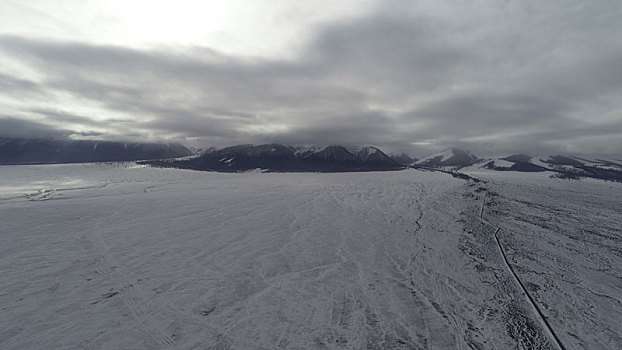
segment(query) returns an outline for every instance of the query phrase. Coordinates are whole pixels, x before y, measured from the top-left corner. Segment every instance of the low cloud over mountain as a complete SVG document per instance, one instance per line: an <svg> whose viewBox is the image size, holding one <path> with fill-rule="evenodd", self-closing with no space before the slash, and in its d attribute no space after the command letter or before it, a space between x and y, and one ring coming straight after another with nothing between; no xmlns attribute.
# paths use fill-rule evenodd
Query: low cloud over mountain
<svg viewBox="0 0 622 350"><path fill-rule="evenodd" d="M451 146L468 148L479 154L494 151L542 153L566 152L611 154L622 149L621 99L622 87L622 43L616 37L621 28L619 3L601 0L587 2L535 1L512 3L485 0L465 3L431 2L427 3L393 0L372 5L354 17L332 19L306 28L306 34L290 56L257 57L252 54L228 54L210 47L208 42L181 46L157 45L135 47L86 40L54 39L7 30L0 37L0 83L3 93L0 103L5 117L0 118L0 124L12 123L11 129L3 128L3 136L24 137L59 136L149 140L165 137L201 147L244 143L325 144L377 144L393 151L414 151L423 156L431 150Z"/></svg>

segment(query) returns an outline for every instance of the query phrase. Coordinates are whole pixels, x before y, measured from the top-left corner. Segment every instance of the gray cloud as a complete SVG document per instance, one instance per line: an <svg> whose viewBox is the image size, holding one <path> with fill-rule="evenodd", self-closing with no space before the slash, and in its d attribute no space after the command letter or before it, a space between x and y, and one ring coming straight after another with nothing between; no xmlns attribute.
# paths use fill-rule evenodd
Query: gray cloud
<svg viewBox="0 0 622 350"><path fill-rule="evenodd" d="M507 3L494 0L482 0L463 5L440 3L423 9L405 1L392 1L366 17L318 26L314 37L295 60L272 60L227 56L206 48L142 51L129 48L42 40L12 36L0 36L0 54L24 62L43 77L35 82L0 71L0 86L5 96L17 98L27 92L45 92L47 100L52 93L68 94L101 106L101 114L111 116L108 122L25 104L19 111L41 114L60 129L79 124L93 133L107 125L105 137L174 138L215 145L254 142L376 144L403 149L414 143L432 148L456 145L481 153L524 151L535 152L620 152L622 135L622 44L615 36L622 30L620 5L616 1ZM44 98L38 95L31 98L36 103Z"/></svg>
<svg viewBox="0 0 622 350"><path fill-rule="evenodd" d="M58 124L77 124L89 126L102 126L107 124L106 121L95 120L91 118L84 116L77 115L60 111L49 110L45 109L38 109L36 108L28 110L28 111L44 116L47 121Z"/></svg>
<svg viewBox="0 0 622 350"><path fill-rule="evenodd" d="M4 116L0 116L0 137L17 138L63 138L72 134L72 132L68 130L63 130L44 124L26 120Z"/></svg>
<svg viewBox="0 0 622 350"><path fill-rule="evenodd" d="M567 122L564 114L572 108L568 102L544 97L518 93L514 94L499 94L492 92L473 93L449 97L411 112L410 117L424 121L426 126L425 132L448 139L456 139L499 134L505 131L521 131L526 133L535 132L544 128L554 128Z"/></svg>
<svg viewBox="0 0 622 350"><path fill-rule="evenodd" d="M361 111L357 111L348 115L334 115L329 117L315 118L309 118L307 123L300 121L290 130L280 133L276 133L269 135L269 139L273 142L279 142L287 144L335 144L335 143L348 145L365 144L369 143L378 145L395 143L399 141L401 137L397 137L400 133L396 124L391 122L389 118L379 112Z"/></svg>
<svg viewBox="0 0 622 350"><path fill-rule="evenodd" d="M32 90L36 89L37 85L33 82L8 75L0 73L0 90L6 92L20 92Z"/></svg>

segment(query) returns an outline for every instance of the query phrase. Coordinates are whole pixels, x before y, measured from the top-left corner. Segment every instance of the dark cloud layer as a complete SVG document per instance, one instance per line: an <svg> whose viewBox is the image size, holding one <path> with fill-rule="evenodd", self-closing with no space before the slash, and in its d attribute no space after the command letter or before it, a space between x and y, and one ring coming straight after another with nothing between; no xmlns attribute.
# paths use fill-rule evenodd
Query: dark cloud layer
<svg viewBox="0 0 622 350"><path fill-rule="evenodd" d="M70 131L51 127L45 124L4 116L0 116L0 137L21 138L65 138L73 133Z"/></svg>
<svg viewBox="0 0 622 350"><path fill-rule="evenodd" d="M442 2L423 9L402 1L392 1L366 17L318 26L314 37L295 60L259 59L227 56L209 49L145 50L71 42L55 42L15 36L0 36L0 56L20 61L40 77L28 79L0 69L0 88L4 97L24 102L15 112L32 118L20 120L16 115L0 120L3 136L43 136L94 135L113 138L150 138L165 137L198 144L221 145L254 142L280 142L293 144L370 143L401 149L419 147L419 151L447 146L463 146L481 154L513 151L542 152L618 153L622 146L622 43L617 36L622 30L622 9L618 1L567 1L507 3L503 1L489 0L450 5ZM97 116L79 114L64 105L51 107L60 94L98 106Z"/></svg>

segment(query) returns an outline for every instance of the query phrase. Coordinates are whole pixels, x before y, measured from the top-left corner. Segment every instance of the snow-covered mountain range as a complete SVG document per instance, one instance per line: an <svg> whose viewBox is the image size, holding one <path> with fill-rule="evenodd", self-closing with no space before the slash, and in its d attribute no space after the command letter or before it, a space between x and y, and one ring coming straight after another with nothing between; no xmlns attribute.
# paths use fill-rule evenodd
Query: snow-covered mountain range
<svg viewBox="0 0 622 350"><path fill-rule="evenodd" d="M440 152L433 154L411 164L412 167L466 173L487 171L540 172L549 172L551 177L566 179L592 178L604 180L622 182L622 161L614 159L604 159L600 157L589 158L567 155L546 155L532 156L524 154L514 154L502 157L480 158L469 152L454 148L449 148Z"/></svg>
<svg viewBox="0 0 622 350"><path fill-rule="evenodd" d="M550 172L552 177L569 179L592 178L604 180L622 182L622 161L613 159L604 159L596 157L591 159L575 156L553 155L532 157L524 154L517 154L506 157L481 159L469 166L461 169L461 171L486 170L499 171L532 172Z"/></svg>
<svg viewBox="0 0 622 350"><path fill-rule="evenodd" d="M213 171L234 172L258 169L269 171L285 171L302 172L306 171L329 172L391 170L404 169L407 164L402 164L390 157L377 147L369 146L350 151L344 146L335 145L320 147L315 146L289 147L277 144L266 144L264 145L243 145L228 147L203 153L200 157L184 160L147 162L151 165Z"/></svg>
<svg viewBox="0 0 622 350"><path fill-rule="evenodd" d="M339 145L323 146L299 146L289 147L277 144L241 145L209 150L198 157L189 159L148 161L143 163L155 166L225 172L236 172L254 170L277 172L283 171L300 172L338 172L398 170L410 167L414 168L450 172L458 175L462 173L487 171L548 172L551 177L570 179L591 178L622 182L622 160L596 158L590 159L580 157L559 155L537 156L533 157L525 154L516 154L495 158L480 158L468 151L455 148L449 148L419 160L414 159L405 154L389 155L377 147L370 146L347 148Z"/></svg>
<svg viewBox="0 0 622 350"><path fill-rule="evenodd" d="M455 148L448 148L418 160L406 154L388 154L375 146L307 145L303 146L288 146L277 144L251 145L247 144L221 148L208 148L193 157L187 157L195 153L179 143L127 143L107 141L0 138L0 164L32 164L119 161L137 161L154 166L225 172L236 172L254 170L277 172L339 172L400 170L408 167L457 173L479 172L484 171L549 172L550 176L568 179L591 178L622 182L622 160L599 157L581 157L569 155L540 155L514 154L501 157L481 158L466 150Z"/></svg>

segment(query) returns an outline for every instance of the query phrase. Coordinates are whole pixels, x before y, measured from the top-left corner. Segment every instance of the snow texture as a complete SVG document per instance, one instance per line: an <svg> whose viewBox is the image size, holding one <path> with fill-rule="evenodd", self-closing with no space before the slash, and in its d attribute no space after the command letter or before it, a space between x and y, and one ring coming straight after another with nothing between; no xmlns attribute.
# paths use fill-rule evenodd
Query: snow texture
<svg viewBox="0 0 622 350"><path fill-rule="evenodd" d="M0 349L622 349L622 238L620 232L622 185L588 179L577 181L553 179L546 173L523 173L476 170L469 174L486 182L465 181L443 173L410 169L396 172L346 173L219 173L139 167L129 163L19 166L0 166L0 268L2 279L0 295Z"/></svg>

